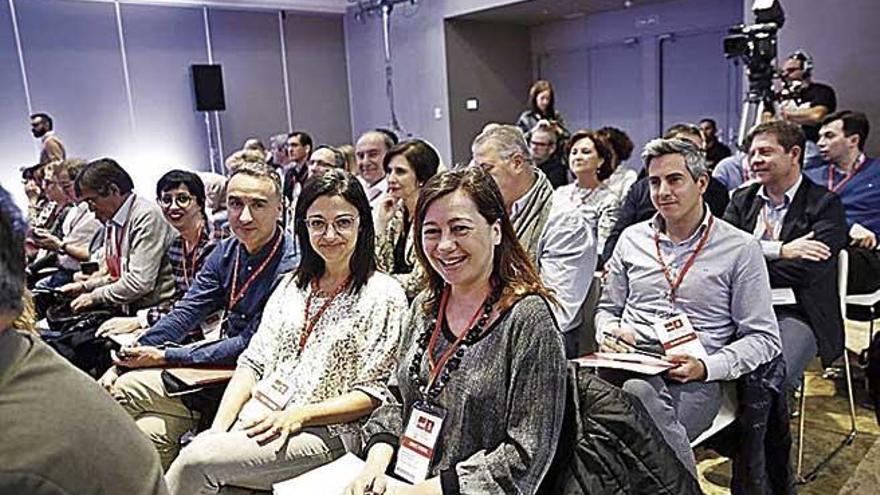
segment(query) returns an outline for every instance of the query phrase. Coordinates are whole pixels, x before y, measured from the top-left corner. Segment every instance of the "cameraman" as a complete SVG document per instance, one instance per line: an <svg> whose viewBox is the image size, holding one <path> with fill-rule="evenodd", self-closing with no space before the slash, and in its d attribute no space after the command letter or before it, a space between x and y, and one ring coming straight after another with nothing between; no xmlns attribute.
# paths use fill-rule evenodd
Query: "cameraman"
<svg viewBox="0 0 880 495"><path fill-rule="evenodd" d="M807 139L804 160L804 169L811 168L822 164L822 159L817 145L821 123L826 116L836 111L837 104L835 91L828 85L812 81L813 60L810 54L803 50L797 50L788 56L780 70L784 86L778 112L779 118L802 126Z"/></svg>

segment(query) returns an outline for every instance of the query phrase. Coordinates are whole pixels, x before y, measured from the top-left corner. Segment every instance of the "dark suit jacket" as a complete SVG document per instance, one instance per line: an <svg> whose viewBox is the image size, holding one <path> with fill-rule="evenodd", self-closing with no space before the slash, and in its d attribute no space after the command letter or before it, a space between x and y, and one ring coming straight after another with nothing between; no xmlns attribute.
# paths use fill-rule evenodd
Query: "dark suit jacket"
<svg viewBox="0 0 880 495"><path fill-rule="evenodd" d="M803 177L803 181L795 195L784 219L779 238L784 244L814 231L814 238L830 247L832 255L828 260L821 262L801 260L772 260L767 262L771 286L775 288L789 287L793 289L800 313L805 316L816 337L820 356L825 367L842 354L844 345L844 334L837 282L837 255L847 244L847 227L842 204L837 195ZM764 202L756 196L761 184L755 184L735 191L723 218L730 223L749 233L753 232Z"/></svg>

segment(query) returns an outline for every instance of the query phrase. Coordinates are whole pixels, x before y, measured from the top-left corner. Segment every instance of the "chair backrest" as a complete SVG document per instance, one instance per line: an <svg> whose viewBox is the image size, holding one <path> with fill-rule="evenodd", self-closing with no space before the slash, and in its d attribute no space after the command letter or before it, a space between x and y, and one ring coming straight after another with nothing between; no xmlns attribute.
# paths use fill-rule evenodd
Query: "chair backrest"
<svg viewBox="0 0 880 495"><path fill-rule="evenodd" d="M848 278L848 253L845 249L841 249L838 256L838 281L839 301L841 308L841 314L843 319L846 320L846 299L848 286L847 282Z"/></svg>

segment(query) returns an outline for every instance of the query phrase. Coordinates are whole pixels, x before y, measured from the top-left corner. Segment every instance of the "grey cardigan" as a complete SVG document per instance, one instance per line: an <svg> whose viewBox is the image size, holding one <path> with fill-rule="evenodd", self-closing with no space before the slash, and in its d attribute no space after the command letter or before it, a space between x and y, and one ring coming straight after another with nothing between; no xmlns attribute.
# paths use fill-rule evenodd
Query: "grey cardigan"
<svg viewBox="0 0 880 495"><path fill-rule="evenodd" d="M116 305L132 310L152 306L173 296L174 292L174 281L168 251L177 233L165 220L159 208L150 201L137 196L131 206L128 223L121 247L122 258L120 279L100 286L93 291L98 303L111 306Z"/></svg>
<svg viewBox="0 0 880 495"><path fill-rule="evenodd" d="M538 296L526 296L496 320L482 338L467 349L460 366L452 375L437 401L447 412L429 477L440 476L444 494L465 493L481 494L490 493L534 494L549 467L561 429L565 398L565 360L562 342L551 312L546 302ZM374 411L364 428L368 448L379 441L396 445L417 395L416 387L407 374L417 346L415 342L425 326L433 324L433 315L425 314L422 308L425 292L412 303L408 322L403 331L398 365L388 384L382 405ZM449 345L453 336L444 328L444 337L435 355ZM424 379L427 373L427 360L425 356L419 372Z"/></svg>

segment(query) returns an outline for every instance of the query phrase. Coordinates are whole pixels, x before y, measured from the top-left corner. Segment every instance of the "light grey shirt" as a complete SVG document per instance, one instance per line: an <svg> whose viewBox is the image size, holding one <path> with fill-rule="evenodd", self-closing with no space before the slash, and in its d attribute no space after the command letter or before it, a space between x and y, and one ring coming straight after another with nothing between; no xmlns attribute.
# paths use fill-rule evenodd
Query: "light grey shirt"
<svg viewBox="0 0 880 495"><path fill-rule="evenodd" d="M757 196L765 202L755 226L753 234L755 238L759 239L765 257L770 260L774 260L780 257L783 242L778 239L784 219L797 192L803 179L801 174L793 185L784 192L784 201L779 204L774 204L762 185L757 192Z"/></svg>
<svg viewBox="0 0 880 495"><path fill-rule="evenodd" d="M560 331L564 333L579 328L582 318L580 310L591 284L597 261L597 251L595 237L587 221L581 213L566 202L553 198L551 207L547 221L540 235L535 258L543 284L552 289L559 304L551 306ZM514 218L536 188L537 181L531 190L512 206L510 218Z"/></svg>
<svg viewBox="0 0 880 495"><path fill-rule="evenodd" d="M705 361L707 380L732 380L771 360L781 352L779 332L772 306L768 272L758 240L716 217L706 244L677 290L674 306L667 298L669 285L657 260L654 233L658 234L661 252L674 280L696 248L712 214L707 211L699 228L690 238L676 244L665 234L662 219L658 214L653 219L630 226L623 232L611 258L606 265L607 273L596 315L597 340L600 344L604 336L614 327L631 330L635 335L637 345L647 347L660 346L653 325L672 312L686 314L709 356Z"/></svg>

